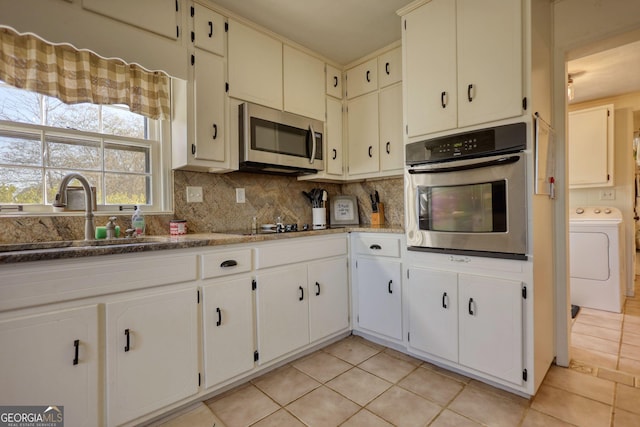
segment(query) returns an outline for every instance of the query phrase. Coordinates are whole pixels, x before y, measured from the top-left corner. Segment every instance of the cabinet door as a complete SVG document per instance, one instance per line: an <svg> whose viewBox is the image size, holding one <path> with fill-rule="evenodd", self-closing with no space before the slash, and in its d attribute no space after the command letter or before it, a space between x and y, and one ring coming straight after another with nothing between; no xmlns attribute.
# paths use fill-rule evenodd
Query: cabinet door
<svg viewBox="0 0 640 427"><path fill-rule="evenodd" d="M613 156L613 105L610 104L578 111L570 112L568 124L569 178L570 188L595 187L613 185L613 172L610 168Z"/></svg>
<svg viewBox="0 0 640 427"><path fill-rule="evenodd" d="M404 157L403 152L404 147L402 129L402 88L401 83L381 90L379 94L379 123L380 127L379 131L380 149L380 171L402 170L403 166L403 161Z"/></svg>
<svg viewBox="0 0 640 427"><path fill-rule="evenodd" d="M377 57L362 64L350 69L346 71L347 93L347 98L351 99L372 91L378 89L377 72Z"/></svg>
<svg viewBox="0 0 640 427"><path fill-rule="evenodd" d="M457 274L452 272L446 272L417 268L412 268L409 275L408 286L408 299L410 346L421 351L456 362L458 361L458 305Z"/></svg>
<svg viewBox="0 0 640 427"><path fill-rule="evenodd" d="M235 98L256 103L276 109L283 110L283 94L282 43L278 40L229 18L228 52L229 95Z"/></svg>
<svg viewBox="0 0 640 427"><path fill-rule="evenodd" d="M328 97L327 98L326 142L327 146L326 160L327 158L326 173L333 175L343 175L343 164L344 158L343 156L342 141L343 128L342 101Z"/></svg>
<svg viewBox="0 0 640 427"><path fill-rule="evenodd" d="M332 96L336 98L342 99L342 74L340 70L332 66L328 65L326 67L326 94Z"/></svg>
<svg viewBox="0 0 640 427"><path fill-rule="evenodd" d="M205 387L208 388L234 377L253 368L254 364L254 332L253 305L251 285L251 280L247 278L242 278L203 286L203 309L204 363Z"/></svg>
<svg viewBox="0 0 640 427"><path fill-rule="evenodd" d="M348 104L348 148L349 146L348 163L349 167L348 171L349 175L355 175L379 171L379 140L378 117L378 93L372 93L350 100Z"/></svg>
<svg viewBox="0 0 640 427"><path fill-rule="evenodd" d="M339 331L349 329L349 289L346 257L310 263L308 267L309 301L309 326L311 342L321 339Z"/></svg>
<svg viewBox="0 0 640 427"><path fill-rule="evenodd" d="M195 47L220 55L224 57L225 41L224 17L221 15L197 3L193 3L193 23L194 33L192 37Z"/></svg>
<svg viewBox="0 0 640 427"><path fill-rule="evenodd" d="M198 375L197 302L195 289L187 289L106 304L107 374L107 418L109 427L118 425L192 395L198 392Z"/></svg>
<svg viewBox="0 0 640 427"><path fill-rule="evenodd" d="M522 294L522 286L520 282L487 277L459 274L459 363L516 384L522 384L523 343Z"/></svg>
<svg viewBox="0 0 640 427"><path fill-rule="evenodd" d="M522 111L522 1L505 0L457 0L458 100L458 127L462 127L520 115Z"/></svg>
<svg viewBox="0 0 640 427"><path fill-rule="evenodd" d="M402 53L401 46L379 56L378 61L378 73L379 87L382 88L398 82L402 80Z"/></svg>
<svg viewBox="0 0 640 427"><path fill-rule="evenodd" d="M98 402L101 383L98 379L98 369L99 351L97 309L95 306L64 310L33 316L17 318L0 322L0 401L4 405L64 405L64 416L66 424L72 426L94 426L101 425L98 418Z"/></svg>
<svg viewBox="0 0 640 427"><path fill-rule="evenodd" d="M455 128L457 124L456 36L455 23L455 2L450 0L434 0L413 11L405 17L406 29L403 33L403 46L405 57L405 70L404 74L406 117L409 137Z"/></svg>
<svg viewBox="0 0 640 427"><path fill-rule="evenodd" d="M257 328L259 359L259 364L265 363L299 348L309 343L309 325L308 321L309 305L309 295L307 289L307 273L306 264L298 267L276 269L256 275L257 287Z"/></svg>
<svg viewBox="0 0 640 427"><path fill-rule="evenodd" d="M356 267L358 292L358 324L361 328L395 339L402 339L402 328L401 263L394 261L358 258Z"/></svg>
<svg viewBox="0 0 640 427"><path fill-rule="evenodd" d="M324 63L318 59L307 54L285 45L283 51L284 110L290 112L323 121L325 120L325 80Z"/></svg>
<svg viewBox="0 0 640 427"><path fill-rule="evenodd" d="M224 59L197 49L195 53L194 70L195 126L195 149L194 158L201 160L224 161L227 153L225 141L225 118L224 109L226 96L225 89Z"/></svg>

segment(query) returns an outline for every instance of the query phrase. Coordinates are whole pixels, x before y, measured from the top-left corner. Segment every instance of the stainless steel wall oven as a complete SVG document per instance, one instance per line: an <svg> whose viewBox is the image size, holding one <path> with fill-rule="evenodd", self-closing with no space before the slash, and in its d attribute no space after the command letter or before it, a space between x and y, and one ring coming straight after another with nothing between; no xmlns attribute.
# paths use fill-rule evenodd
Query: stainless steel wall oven
<svg viewBox="0 0 640 427"><path fill-rule="evenodd" d="M518 123L412 143L406 146L405 198L407 243L410 250L415 250L516 259L526 259L527 245L527 195L526 172L526 123Z"/></svg>

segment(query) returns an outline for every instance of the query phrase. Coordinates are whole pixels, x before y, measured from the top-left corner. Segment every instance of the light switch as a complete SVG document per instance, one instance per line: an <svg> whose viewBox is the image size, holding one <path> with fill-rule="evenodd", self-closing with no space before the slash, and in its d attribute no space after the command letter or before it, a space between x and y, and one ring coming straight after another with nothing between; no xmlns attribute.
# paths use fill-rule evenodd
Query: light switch
<svg viewBox="0 0 640 427"><path fill-rule="evenodd" d="M243 188L236 188L236 202L239 203L245 203L245 189Z"/></svg>

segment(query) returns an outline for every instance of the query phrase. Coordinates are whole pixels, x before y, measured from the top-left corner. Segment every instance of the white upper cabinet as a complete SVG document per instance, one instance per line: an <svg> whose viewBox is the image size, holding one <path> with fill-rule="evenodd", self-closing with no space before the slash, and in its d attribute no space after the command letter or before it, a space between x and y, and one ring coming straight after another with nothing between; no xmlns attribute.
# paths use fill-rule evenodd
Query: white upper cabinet
<svg viewBox="0 0 640 427"><path fill-rule="evenodd" d="M336 98L342 98L342 74L341 70L327 64L326 69L326 94L332 96Z"/></svg>
<svg viewBox="0 0 640 427"><path fill-rule="evenodd" d="M523 104L522 93L522 2L509 0L433 0L408 13L404 18L403 40L405 61L406 120L410 137L522 115Z"/></svg>
<svg viewBox="0 0 640 427"><path fill-rule="evenodd" d="M284 96L284 110L290 112L323 121L325 120L325 79L324 62L310 55L286 45L283 46L283 74Z"/></svg>
<svg viewBox="0 0 640 427"><path fill-rule="evenodd" d="M229 96L280 110L283 108L283 65L282 42L272 37L229 18L228 48Z"/></svg>
<svg viewBox="0 0 640 427"><path fill-rule="evenodd" d="M326 131L326 145L327 149L326 156L326 165L325 172L329 175L342 175L344 170L343 141L342 142L343 125L342 102L338 100L327 96L327 118L325 127Z"/></svg>
<svg viewBox="0 0 640 427"><path fill-rule="evenodd" d="M379 168L379 129L378 122L379 106L378 93L375 92L350 100L348 104L348 155L349 175L357 175L378 172Z"/></svg>
<svg viewBox="0 0 640 427"><path fill-rule="evenodd" d="M346 71L347 97L349 99L368 93L378 88L378 82L377 73L378 69L377 64L377 58L374 58L366 62L350 69Z"/></svg>
<svg viewBox="0 0 640 427"><path fill-rule="evenodd" d="M382 88L401 81L402 79L402 51L401 47L398 47L383 54L378 57L378 79L379 87Z"/></svg>
<svg viewBox="0 0 640 427"><path fill-rule="evenodd" d="M193 31L191 37L195 47L205 50L218 55L224 56L226 43L225 42L225 20L223 16L201 5L194 3L191 9L191 15L193 19Z"/></svg>
<svg viewBox="0 0 640 427"><path fill-rule="evenodd" d="M194 68L195 128L195 148L191 148L194 159L224 162L226 158L225 129L225 79L224 60L220 57L202 52L196 52Z"/></svg>
<svg viewBox="0 0 640 427"><path fill-rule="evenodd" d="M614 104L609 104L577 111L569 112L568 130L569 184L570 188L582 188L610 186L614 185L613 173L614 159Z"/></svg>
<svg viewBox="0 0 640 427"><path fill-rule="evenodd" d="M383 172L403 169L404 149L402 127L402 88L400 84L396 84L379 91L379 143L380 171Z"/></svg>

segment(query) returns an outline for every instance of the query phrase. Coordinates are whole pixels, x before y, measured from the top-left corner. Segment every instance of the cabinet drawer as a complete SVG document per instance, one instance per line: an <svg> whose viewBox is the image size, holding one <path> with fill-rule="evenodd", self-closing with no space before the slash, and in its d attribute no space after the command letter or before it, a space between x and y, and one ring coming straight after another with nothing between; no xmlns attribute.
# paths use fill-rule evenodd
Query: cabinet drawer
<svg viewBox="0 0 640 427"><path fill-rule="evenodd" d="M341 237L321 240L311 239L292 239L284 243L260 246L256 250L256 269L259 269L314 260L347 254L347 246L346 237L342 236Z"/></svg>
<svg viewBox="0 0 640 427"><path fill-rule="evenodd" d="M235 251L228 251L205 254L201 255L201 270L203 279L219 277L234 274L246 272L250 271L252 266L251 263L252 259L251 254L251 249L248 248Z"/></svg>
<svg viewBox="0 0 640 427"><path fill-rule="evenodd" d="M362 236L357 236L354 240L354 244L356 253L364 255L384 256L391 257L400 257L400 238L396 237L363 236Z"/></svg>

